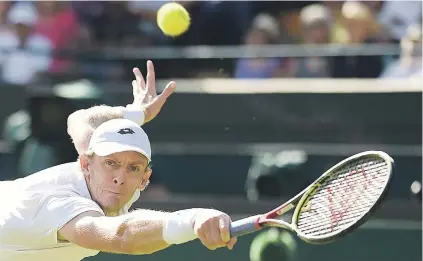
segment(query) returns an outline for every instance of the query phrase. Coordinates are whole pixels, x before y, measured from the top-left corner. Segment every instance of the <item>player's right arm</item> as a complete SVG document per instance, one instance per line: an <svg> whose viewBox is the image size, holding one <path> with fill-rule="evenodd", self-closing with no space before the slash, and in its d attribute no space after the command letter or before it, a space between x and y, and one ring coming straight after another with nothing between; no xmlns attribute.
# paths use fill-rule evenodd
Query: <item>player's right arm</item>
<svg viewBox="0 0 423 261"><path fill-rule="evenodd" d="M219 211L208 209L189 209L171 213L148 210L137 210L125 215L114 217L106 217L97 212L86 212L79 215L70 221L61 228L58 233L59 239L66 240L85 248L99 250L105 252L127 254L149 254L163 249L173 244L180 244L199 238L203 244L211 250L225 246L232 248L236 241L235 239L230 240L229 231L230 218L225 214Z"/></svg>
<svg viewBox="0 0 423 261"><path fill-rule="evenodd" d="M68 241L85 248L99 250L103 252L126 254L149 254L165 248L170 245L164 241L162 234L163 226L163 213L150 213L146 212L144 219L135 220L128 215L113 217L106 217L97 212L86 212L74 218L61 228L58 235L59 239Z"/></svg>
<svg viewBox="0 0 423 261"><path fill-rule="evenodd" d="M68 117L67 126L68 133L73 141L76 149L80 155L87 150L90 138L94 130L100 125L108 120L120 118L127 118L141 125L150 121L157 116L167 99L173 92L176 87L176 82L170 82L161 94L157 95L155 84L155 74L153 62L147 61L147 76L145 81L139 69L135 68L133 71L136 79L132 82L134 102L126 107L113 107L105 105L96 106L86 109L79 110L73 113Z"/></svg>

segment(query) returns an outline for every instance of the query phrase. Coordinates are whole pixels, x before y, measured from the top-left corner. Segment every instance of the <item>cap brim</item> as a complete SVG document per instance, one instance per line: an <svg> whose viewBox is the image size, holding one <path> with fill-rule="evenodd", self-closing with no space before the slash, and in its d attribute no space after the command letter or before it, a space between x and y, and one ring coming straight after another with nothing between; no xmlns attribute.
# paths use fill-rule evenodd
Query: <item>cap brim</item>
<svg viewBox="0 0 423 261"><path fill-rule="evenodd" d="M146 157L150 162L152 160L151 159L145 151L137 147L115 142L103 142L96 144L92 149L91 147L91 151L97 155L102 157L111 155L112 154L120 152L131 151L137 152L141 154Z"/></svg>

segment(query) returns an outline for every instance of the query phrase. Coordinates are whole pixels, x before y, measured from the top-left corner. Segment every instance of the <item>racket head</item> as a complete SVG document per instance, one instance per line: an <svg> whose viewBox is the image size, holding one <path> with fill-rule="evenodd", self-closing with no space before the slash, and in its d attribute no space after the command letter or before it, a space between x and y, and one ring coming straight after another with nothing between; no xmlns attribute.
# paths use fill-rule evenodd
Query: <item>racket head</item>
<svg viewBox="0 0 423 261"><path fill-rule="evenodd" d="M329 243L352 232L364 223L379 206L387 192L393 174L394 166L394 161L388 154L378 151L367 151L352 156L342 161L331 168L327 171L314 182L303 195L296 206L292 219L292 225L293 229L301 239L309 243L316 244ZM359 202L362 205L360 209Z"/></svg>

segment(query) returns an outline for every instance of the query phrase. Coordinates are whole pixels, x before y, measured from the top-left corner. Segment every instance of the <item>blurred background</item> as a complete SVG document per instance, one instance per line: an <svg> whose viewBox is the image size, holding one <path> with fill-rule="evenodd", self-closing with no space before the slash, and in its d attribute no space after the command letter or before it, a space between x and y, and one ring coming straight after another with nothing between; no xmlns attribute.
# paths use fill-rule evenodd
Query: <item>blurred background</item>
<svg viewBox="0 0 423 261"><path fill-rule="evenodd" d="M266 211L295 195L328 168L352 154L366 150L384 150L396 160L396 173L386 200L372 218L355 233L335 243L319 246L305 244L289 232L273 229L241 238L233 251L223 250L209 251L196 242L170 248L157 254L140 257L147 261L183 260L224 261L375 261L422 260L421 193L422 165L422 1L181 1L190 13L192 22L188 32L177 38L165 37L156 25L156 12L165 1L122 1L116 2L74 1L1 1L0 10L0 180L20 178L54 165L75 160L77 155L66 132L66 119L71 112L97 104L124 105L132 102L131 84L133 67L138 66L144 72L147 59L153 60L156 68L157 86L160 91L170 79L178 81L178 90L169 100L159 117L144 127L152 140L153 158L153 173L151 185L135 207L169 210L196 207L212 207L227 212L235 219ZM136 256L102 254L88 260L139 260Z"/></svg>

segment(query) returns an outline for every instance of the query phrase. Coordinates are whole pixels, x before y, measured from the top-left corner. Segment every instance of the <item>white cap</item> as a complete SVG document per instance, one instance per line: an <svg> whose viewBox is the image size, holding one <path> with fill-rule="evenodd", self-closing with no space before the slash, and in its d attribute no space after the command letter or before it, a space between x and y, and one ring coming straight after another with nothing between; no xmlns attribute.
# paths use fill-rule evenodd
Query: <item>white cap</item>
<svg viewBox="0 0 423 261"><path fill-rule="evenodd" d="M113 119L101 124L94 132L91 138L88 151L100 156L107 156L114 153L129 151L135 151L145 156L151 162L151 150L149 138L143 129L137 124L132 121L125 119Z"/></svg>
<svg viewBox="0 0 423 261"><path fill-rule="evenodd" d="M8 12L8 19L11 24L23 24L29 26L30 26L34 25L37 21L38 17L38 13L32 3L20 2L12 5L11 9Z"/></svg>

